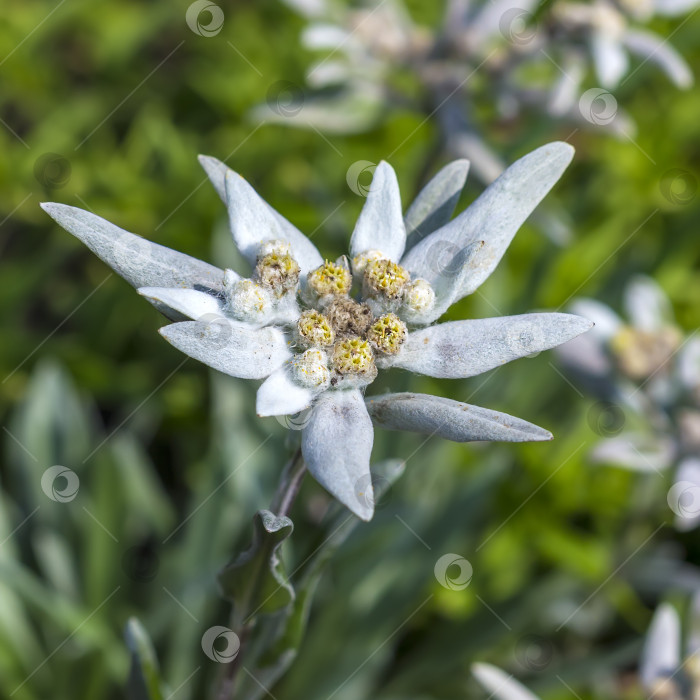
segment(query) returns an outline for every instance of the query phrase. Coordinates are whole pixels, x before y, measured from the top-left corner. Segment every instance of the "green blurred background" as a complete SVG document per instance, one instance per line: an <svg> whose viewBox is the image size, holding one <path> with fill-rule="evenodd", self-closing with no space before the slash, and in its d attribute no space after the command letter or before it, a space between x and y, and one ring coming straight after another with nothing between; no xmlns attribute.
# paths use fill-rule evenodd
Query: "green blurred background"
<svg viewBox="0 0 700 700"><path fill-rule="evenodd" d="M302 89L310 55L299 47L301 19L275 0L223 2L224 28L214 37L197 36L184 23L188 2L105 0L4 0L0 15L0 252L2 256L0 374L3 456L0 468L0 698L123 698L129 656L121 634L128 617L136 614L154 639L165 677L176 698L204 697L220 669L201 652L201 635L212 624L227 624L226 606L219 599L214 576L232 552L250 541L250 518L269 500L291 439L279 421L254 417L254 385L213 374L164 343L156 331L164 322L131 288L38 208L46 200L83 207L152 240L223 266L237 264L220 202L195 160L199 152L225 159L331 257L342 253L364 199L349 188L345 175L354 162L391 157L407 204L416 192L437 134L421 114L400 110L370 133L346 137L255 124L246 115L287 82ZM555 442L530 445L456 445L434 439L378 432L373 459L406 458L406 471L370 524L359 525L331 562L312 605L309 629L293 669L272 691L275 698L440 698L485 697L470 678L469 664L480 659L501 665L548 698L597 697L637 693L624 679L634 670L642 636L657 601L698 586L699 535L674 532L663 479L590 465L585 455L601 434L591 417L595 402L562 379L549 352L473 379L448 383L392 371L375 387L436 393L517 415L552 430ZM491 280L449 312L452 319L562 308L575 295L593 296L619 309L622 287L633 273L651 274L669 294L681 325L689 331L700 325L700 257L697 185L700 144L700 91L677 92L652 66L643 66L615 95L639 126L634 141L534 122L493 125L489 138L508 162L549 140L565 138L578 148L574 163L550 197L568 214L575 235L566 247L556 246L532 225L525 225ZM327 496L309 481L292 515L297 529L284 553L290 572L302 561L317 532ZM41 492L40 477L50 465L67 465L81 478L78 498L55 504ZM442 553L466 556L475 572L467 589L453 592L438 584L432 568ZM700 15L676 31L672 42L700 74ZM415 0L408 4L416 21L434 23L442 8ZM480 191L473 183L466 190L460 209ZM681 23L661 23L654 28L668 34Z"/></svg>

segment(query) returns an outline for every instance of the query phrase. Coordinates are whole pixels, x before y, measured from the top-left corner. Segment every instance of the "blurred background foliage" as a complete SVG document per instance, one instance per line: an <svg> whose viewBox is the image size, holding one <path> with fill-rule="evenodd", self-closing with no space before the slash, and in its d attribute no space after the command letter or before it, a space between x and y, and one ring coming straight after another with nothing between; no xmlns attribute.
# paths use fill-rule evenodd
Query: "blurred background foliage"
<svg viewBox="0 0 700 700"><path fill-rule="evenodd" d="M346 137L254 124L247 114L287 82L301 89L310 55L298 46L302 20L275 0L220 2L226 22L216 37L197 36L185 25L186 2L4 0L0 28L0 249L2 256L0 374L3 456L0 471L0 697L121 698L130 658L121 634L130 615L138 616L153 639L174 698L202 697L220 671L201 651L201 635L211 624L226 624L226 607L218 598L215 575L234 550L250 541L252 514L267 505L294 438L275 420L254 417L254 388L186 360L155 333L163 319L91 253L48 219L37 205L45 199L80 206L157 242L223 266L237 264L225 227L223 207L196 162L198 152L216 156L246 176L262 194L331 256L341 253L364 200L347 185L346 172L355 161L389 158L398 172L406 205L417 190L437 134L422 115L400 110L371 132ZM470 380L448 383L392 371L375 387L430 392L502 410L552 429L554 443L528 445L457 445L418 436L377 433L373 459L405 458L407 469L371 523L358 526L330 564L311 609L309 629L293 670L272 690L276 698L482 698L468 671L475 659L500 664L548 698L581 697L636 696L629 681L652 609L662 597L678 601L700 585L698 534L673 531L663 478L589 465L586 452L609 428L596 422L595 405L561 377L551 354L543 353ZM449 313L456 319L565 307L573 296L586 294L618 307L623 286L633 272L651 274L669 294L681 325L689 332L700 326L699 199L700 91L677 92L656 70L645 65L615 95L640 128L633 140L533 123L493 123L490 137L508 162L547 141L565 138L577 147L577 158L552 195L572 221L573 240L559 247L528 223L491 279ZM289 572L302 563L320 525L328 501L320 488L308 481L292 514L297 529L283 552ZM51 465L68 465L80 478L80 494L70 503L54 503L41 492L41 474ZM468 558L474 568L473 582L462 592L441 587L432 570L438 557L450 551ZM674 34L674 44L700 73L700 14L685 22L657 22L656 30ZM416 21L435 22L440 3L407 2ZM470 185L462 209L480 190Z"/></svg>

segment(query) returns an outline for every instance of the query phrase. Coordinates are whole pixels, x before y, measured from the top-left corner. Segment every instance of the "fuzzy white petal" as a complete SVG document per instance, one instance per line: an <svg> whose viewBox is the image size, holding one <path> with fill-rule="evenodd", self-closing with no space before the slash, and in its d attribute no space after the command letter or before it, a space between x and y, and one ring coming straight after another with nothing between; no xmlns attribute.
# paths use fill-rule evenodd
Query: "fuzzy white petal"
<svg viewBox="0 0 700 700"><path fill-rule="evenodd" d="M269 416L292 415L302 411L310 406L316 392L310 389L302 387L291 379L288 366L283 366L272 373L258 389L256 397L256 411L259 417Z"/></svg>
<svg viewBox="0 0 700 700"><path fill-rule="evenodd" d="M174 346L191 357L231 376L250 379L264 379L282 365L291 355L285 335L277 328L270 327L255 329L239 324L230 323L226 318L210 323L193 321L172 324L160 329L160 333Z"/></svg>
<svg viewBox="0 0 700 700"><path fill-rule="evenodd" d="M350 241L350 252L353 257L370 250L378 250L395 263L399 261L404 252L406 241L406 231L403 219L399 188L395 172L389 164L382 160L375 170L368 195L357 222Z"/></svg>
<svg viewBox="0 0 700 700"><path fill-rule="evenodd" d="M278 238L291 244L294 258L300 266L303 275L322 264L323 259L316 248L303 233L302 233L290 222L261 198L253 191L253 205L256 210L260 211L259 202L262 202L272 215L277 226ZM199 161L223 202L229 206L226 190L226 179L228 174L241 178L237 174L222 162L212 157L199 155ZM266 235L259 238L256 246L264 240L274 240L274 238ZM251 255L244 253L253 264L257 249ZM229 207L229 217L233 218L238 215L238 211L232 212ZM275 224L269 224L275 230ZM262 215L263 219L268 220L266 216Z"/></svg>
<svg viewBox="0 0 700 700"><path fill-rule="evenodd" d="M373 497L370 476L370 457L373 441L373 426L359 390L336 390L323 393L313 407L310 419L302 434L302 450L308 469L317 481L337 499L363 520L370 520L373 514Z"/></svg>
<svg viewBox="0 0 700 700"><path fill-rule="evenodd" d="M479 682L487 691L491 697L495 697L499 700L539 700L534 694L517 681L510 675L494 666L484 663L477 663L472 665L472 673Z"/></svg>
<svg viewBox="0 0 700 700"><path fill-rule="evenodd" d="M366 398L367 407L374 423L386 429L416 432L431 435L435 435L458 442L481 441L496 441L519 442L552 440L552 433L528 422L503 413L432 395L409 393L398 393Z"/></svg>
<svg viewBox="0 0 700 700"><path fill-rule="evenodd" d="M435 287L444 285L451 304L474 291L493 271L519 228L560 177L572 159L574 151L570 144L555 142L546 145L525 156L512 165L482 193L474 203L449 223L426 237L408 252L402 263L414 276L426 279ZM465 250L484 241L474 256L464 257ZM470 265L469 275L460 275L461 266Z"/></svg>
<svg viewBox="0 0 700 700"><path fill-rule="evenodd" d="M152 287L142 287L138 289L138 293L150 300L157 301L194 320L210 320L202 318L206 316L212 318L223 315L223 303L221 299L210 294L191 289Z"/></svg>
<svg viewBox="0 0 700 700"><path fill-rule="evenodd" d="M657 609L646 637L640 663L640 675L642 683L647 689L651 689L653 682L659 678L670 675L676 671L680 663L680 643L681 631L680 620L674 608L668 604L662 604Z"/></svg>
<svg viewBox="0 0 700 700"><path fill-rule="evenodd" d="M54 203L43 203L42 208L61 226L79 239L99 257L135 288L146 287L177 287L210 289L219 293L223 287L224 271L205 262L147 240L123 229L92 213L70 206ZM167 309L159 307L166 313Z"/></svg>
<svg viewBox="0 0 700 700"><path fill-rule="evenodd" d="M459 378L477 375L516 359L552 348L590 329L591 321L570 314L552 313L538 313L506 317L448 322L411 332L392 365L428 376L443 378Z"/></svg>

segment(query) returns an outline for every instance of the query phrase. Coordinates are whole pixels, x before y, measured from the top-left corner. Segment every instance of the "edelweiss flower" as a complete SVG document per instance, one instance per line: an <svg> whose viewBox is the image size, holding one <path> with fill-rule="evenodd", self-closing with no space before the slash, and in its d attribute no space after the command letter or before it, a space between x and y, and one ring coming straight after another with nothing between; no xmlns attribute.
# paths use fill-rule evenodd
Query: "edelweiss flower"
<svg viewBox="0 0 700 700"><path fill-rule="evenodd" d="M561 2L554 7L555 16L564 26L574 30L582 30L586 33L597 78L602 86L609 89L615 88L629 69L628 52L637 56L645 62L650 61L657 64L678 88L689 88L693 82L693 75L687 63L668 43L666 38L649 31L630 27L629 20L648 21L654 14L670 16L680 15L697 7L699 0L596 0L589 4L570 2Z"/></svg>
<svg viewBox="0 0 700 700"><path fill-rule="evenodd" d="M445 398L409 393L364 397L364 389L375 380L379 368L397 367L433 377L462 378L482 373L517 358L556 346L591 328L591 322L570 314L545 313L434 324L450 305L476 289L493 271L520 225L559 178L574 153L565 143L553 143L536 150L513 165L463 213L449 221L466 176L468 164L460 160L445 167L422 191L403 219L396 175L385 161L377 167L370 191L350 240L350 259L325 260L307 238L265 202L243 178L212 157L200 161L228 208L234 242L255 269L249 280L134 236L90 213L60 204L42 205L55 220L79 238L173 320L191 318L160 329L163 336L186 354L228 375L264 380L257 393L257 413L262 416L295 414L311 408L302 436L302 452L310 472L327 490L361 518L371 519L373 508L369 475L373 433L372 421L388 429L437 434L455 441L490 440L519 441L552 439L549 432L517 418Z"/></svg>
<svg viewBox="0 0 700 700"><path fill-rule="evenodd" d="M688 530L700 525L700 359L700 339L695 332L686 337L674 321L671 303L661 288L650 278L638 276L626 286L624 303L627 321L606 305L591 299L580 299L571 305L571 310L593 320L596 326L592 332L559 348L557 355L569 372L593 394L605 402L601 406L600 431L614 436L601 440L591 453L593 461L640 471L661 473L675 465L674 484L668 494L668 503L676 515L675 524L678 529ZM635 418L637 429L623 431L626 411Z"/></svg>

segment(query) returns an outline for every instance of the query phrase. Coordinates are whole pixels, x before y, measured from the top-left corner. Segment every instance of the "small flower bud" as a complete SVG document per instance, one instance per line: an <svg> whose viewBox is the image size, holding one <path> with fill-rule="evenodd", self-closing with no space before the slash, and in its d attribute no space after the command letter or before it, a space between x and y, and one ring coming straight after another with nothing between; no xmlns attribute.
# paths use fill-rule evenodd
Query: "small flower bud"
<svg viewBox="0 0 700 700"><path fill-rule="evenodd" d="M255 276L262 286L270 290L275 296L279 297L296 288L299 279L300 269L299 265L290 255L285 253L272 252L258 258L255 270Z"/></svg>
<svg viewBox="0 0 700 700"><path fill-rule="evenodd" d="M435 292L429 282L423 279L417 279L409 283L404 290L403 304L407 311L409 316L420 315L429 311L434 307L436 297Z"/></svg>
<svg viewBox="0 0 700 700"><path fill-rule="evenodd" d="M611 341L611 347L621 371L630 378L636 380L643 380L665 367L682 342L682 335L677 328L669 326L658 331L648 331L628 326L621 328Z"/></svg>
<svg viewBox="0 0 700 700"><path fill-rule="evenodd" d="M297 323L298 334L301 342L306 345L323 347L332 345L335 339L335 333L328 318L318 311L312 309L303 312Z"/></svg>
<svg viewBox="0 0 700 700"><path fill-rule="evenodd" d="M335 297L343 296L347 296L352 286L352 276L346 264L339 263L326 260L321 266L310 272L307 278L307 282L309 287L320 300L331 300Z"/></svg>
<svg viewBox="0 0 700 700"><path fill-rule="evenodd" d="M367 296L380 296L390 300L398 300L403 293L405 287L410 281L410 274L399 265L387 259L376 259L367 261L364 272L364 290Z"/></svg>
<svg viewBox="0 0 700 700"><path fill-rule="evenodd" d="M359 337L350 337L335 343L331 360L331 367L342 378L349 376L359 380L364 384L368 384L377 377L377 368L374 361L374 355L368 342Z"/></svg>
<svg viewBox="0 0 700 700"><path fill-rule="evenodd" d="M374 348L383 354L394 355L398 353L407 336L407 331L406 326L396 314L389 313L376 320L370 327L367 334L367 338Z"/></svg>
<svg viewBox="0 0 700 700"><path fill-rule="evenodd" d="M377 250L371 250L358 254L352 261L352 266L354 274L363 276L367 265L370 261L383 259L384 256L382 252Z"/></svg>
<svg viewBox="0 0 700 700"><path fill-rule="evenodd" d="M325 308L325 314L329 321L337 336L364 336L372 321L372 313L369 307L365 304L361 304L349 298L337 298Z"/></svg>
<svg viewBox="0 0 700 700"><path fill-rule="evenodd" d="M292 376L297 383L307 388L319 389L327 387L330 382L330 372L328 368L328 360L327 355L324 351L314 348L312 348L298 355L293 359L291 367L292 371Z"/></svg>
<svg viewBox="0 0 700 700"><path fill-rule="evenodd" d="M253 281L246 279L233 282L229 287L228 307L232 316L237 319L247 321L259 321L263 318L272 310L273 304L271 296L265 288Z"/></svg>
<svg viewBox="0 0 700 700"><path fill-rule="evenodd" d="M270 254L287 255L291 256L292 252L291 245L289 242L281 240L268 240L261 243L258 255L258 259Z"/></svg>

